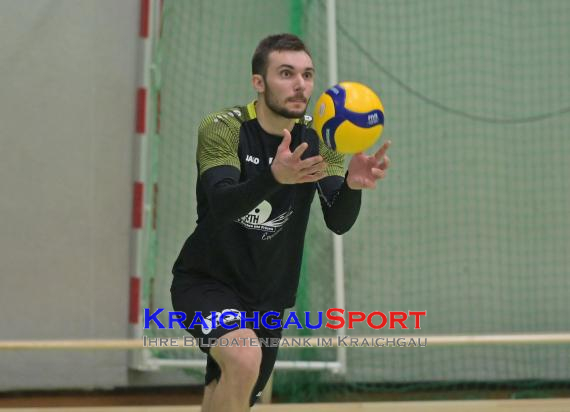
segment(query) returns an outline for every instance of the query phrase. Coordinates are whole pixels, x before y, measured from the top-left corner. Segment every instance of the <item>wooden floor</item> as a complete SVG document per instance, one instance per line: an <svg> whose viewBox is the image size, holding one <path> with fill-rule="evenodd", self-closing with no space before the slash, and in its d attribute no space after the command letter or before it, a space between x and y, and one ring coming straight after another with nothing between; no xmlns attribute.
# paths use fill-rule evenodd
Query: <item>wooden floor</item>
<svg viewBox="0 0 570 412"><path fill-rule="evenodd" d="M427 401L405 402L355 403L284 404L276 405L258 405L252 408L253 412L386 412L513 412L570 412L570 399L500 400L468 401ZM200 408L196 406L156 406L140 407L130 406L128 407L69 407L47 408L12 408L0 409L1 412L199 412Z"/></svg>

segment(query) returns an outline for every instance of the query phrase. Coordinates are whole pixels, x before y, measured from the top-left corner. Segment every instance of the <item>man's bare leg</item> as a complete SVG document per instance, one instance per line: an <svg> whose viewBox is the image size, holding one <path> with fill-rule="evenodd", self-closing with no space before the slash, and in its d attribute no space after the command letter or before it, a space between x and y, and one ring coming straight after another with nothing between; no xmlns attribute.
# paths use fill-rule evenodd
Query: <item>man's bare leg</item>
<svg viewBox="0 0 570 412"><path fill-rule="evenodd" d="M210 405L212 397L218 382L214 379L206 386L205 386L202 405L201 412L207 412L211 410Z"/></svg>
<svg viewBox="0 0 570 412"><path fill-rule="evenodd" d="M221 376L218 382L214 380L205 388L202 406L202 412L245 412L250 410L249 404L252 391L258 378L261 361L261 348L249 345L250 339L257 339L256 333L249 329L240 329L227 334L222 337L232 343L234 339L239 342L239 346L218 346L211 348L210 354L221 368Z"/></svg>

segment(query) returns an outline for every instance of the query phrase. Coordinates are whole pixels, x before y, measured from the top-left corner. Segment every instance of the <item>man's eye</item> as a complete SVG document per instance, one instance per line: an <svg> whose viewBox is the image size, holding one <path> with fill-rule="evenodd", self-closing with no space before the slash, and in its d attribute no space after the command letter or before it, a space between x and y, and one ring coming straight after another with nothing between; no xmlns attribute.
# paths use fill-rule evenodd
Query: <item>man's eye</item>
<svg viewBox="0 0 570 412"><path fill-rule="evenodd" d="M313 78L313 74L312 72L308 72L304 74L305 79L311 79Z"/></svg>
<svg viewBox="0 0 570 412"><path fill-rule="evenodd" d="M291 73L288 71L282 71L281 74L284 77L289 77Z"/></svg>

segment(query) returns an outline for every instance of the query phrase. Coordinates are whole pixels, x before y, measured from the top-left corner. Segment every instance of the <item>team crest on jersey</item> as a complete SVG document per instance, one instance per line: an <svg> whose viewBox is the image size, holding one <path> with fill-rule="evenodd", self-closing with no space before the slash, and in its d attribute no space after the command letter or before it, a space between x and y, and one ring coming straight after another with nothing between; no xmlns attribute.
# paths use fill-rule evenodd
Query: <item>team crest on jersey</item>
<svg viewBox="0 0 570 412"><path fill-rule="evenodd" d="M269 221L272 211L272 207L269 202L264 200L250 212L236 221L247 229L263 231L262 240L268 240L274 237L278 233L279 233L293 212L291 208L287 211L282 213Z"/></svg>

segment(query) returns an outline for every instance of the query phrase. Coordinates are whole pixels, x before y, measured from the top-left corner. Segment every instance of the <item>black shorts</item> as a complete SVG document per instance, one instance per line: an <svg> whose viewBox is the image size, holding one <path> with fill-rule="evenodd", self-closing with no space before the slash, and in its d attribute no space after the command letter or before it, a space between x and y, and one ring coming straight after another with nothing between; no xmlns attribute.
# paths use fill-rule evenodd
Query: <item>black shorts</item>
<svg viewBox="0 0 570 412"><path fill-rule="evenodd" d="M205 275L192 275L183 274L174 276L171 288L171 297L174 310L186 313L186 318L183 323L190 334L199 340L201 350L207 354L207 364L205 378L206 386L214 379L219 380L221 373L220 367L209 353L210 347L208 343L225 335L235 329L230 330L220 326L213 328L203 327L199 325L189 329L190 324L195 318L196 312L201 312L204 318L210 316L212 312L222 313L228 311L247 312L247 317L252 317L254 309L247 306L230 287L216 279ZM271 374L277 357L278 345L272 344L260 344L262 355L259 377L254 387L250 401L251 406L257 401ZM274 329L267 329L260 323L259 328L253 328L252 322L248 322L246 327L252 328L261 342L276 342L282 336L282 328ZM280 315L271 317L272 323L283 318L283 309L275 310ZM239 327L239 321L236 317L232 323L231 317L223 323L230 327L234 322ZM264 312L260 312L260 318Z"/></svg>

